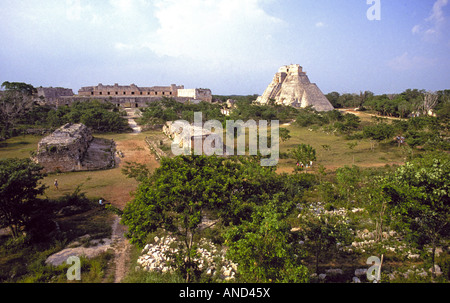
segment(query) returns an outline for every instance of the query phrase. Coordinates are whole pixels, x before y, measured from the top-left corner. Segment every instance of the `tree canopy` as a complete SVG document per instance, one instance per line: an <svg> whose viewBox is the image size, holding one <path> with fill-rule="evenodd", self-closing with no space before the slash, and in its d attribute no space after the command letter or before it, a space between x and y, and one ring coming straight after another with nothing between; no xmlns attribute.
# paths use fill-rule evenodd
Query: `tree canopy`
<svg viewBox="0 0 450 303"><path fill-rule="evenodd" d="M29 222L30 216L33 210L32 207L38 195L44 193L45 187L38 182L45 176L40 173L41 167L33 162L29 159L8 159L4 160L0 160L0 227L10 227L13 237L19 236L23 227Z"/></svg>
<svg viewBox="0 0 450 303"><path fill-rule="evenodd" d="M128 173L141 181L133 201L127 205L123 212L122 222L130 227L127 235L133 243L143 245L149 234L160 228L173 233L184 246L179 252L183 254L183 272L188 280L192 278L195 266L191 258L194 252L196 237L200 231L199 227L203 219L217 220L217 225L232 230L230 237L236 239L242 239L241 245L251 245L253 240L263 237L267 246L281 245L279 253L286 249L292 253L289 232L289 225L277 221L292 212L297 198L309 183L308 178L286 175L278 176L272 168L262 167L256 159L239 157L229 159L215 156L178 156L174 158L162 158L160 167L152 174L142 173L142 166L135 169L128 167ZM292 258L270 270L282 267L289 272L300 270L304 272ZM268 273L262 273L259 280L271 279L278 280L282 278ZM245 240L243 230L253 230L255 238ZM243 256L231 252L230 257L237 261ZM264 230L256 227L263 221L268 223ZM256 257L261 261L261 256L247 256L247 261ZM264 262L270 262L271 256L266 257ZM274 237L264 237L270 232ZM242 267L243 273L250 268ZM285 243L278 243L282 238ZM272 207L266 207L268 202Z"/></svg>
<svg viewBox="0 0 450 303"><path fill-rule="evenodd" d="M407 163L396 170L395 173L386 177L382 186L383 191L387 199L388 207L395 218L397 228L405 233L406 239L422 247L426 244L432 244L432 258L434 264L434 255L435 249L442 239L448 238L450 234L450 157L445 154L438 155L430 154L423 158L419 158Z"/></svg>

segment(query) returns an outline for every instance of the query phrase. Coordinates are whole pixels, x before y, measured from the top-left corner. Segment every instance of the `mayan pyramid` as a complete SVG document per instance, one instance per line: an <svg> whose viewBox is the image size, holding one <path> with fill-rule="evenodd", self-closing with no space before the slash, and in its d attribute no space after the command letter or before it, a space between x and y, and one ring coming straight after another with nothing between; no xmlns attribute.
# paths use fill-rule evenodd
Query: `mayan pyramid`
<svg viewBox="0 0 450 303"><path fill-rule="evenodd" d="M316 84L310 82L308 77L300 65L294 64L281 67L265 91L262 96L258 97L256 101L261 104L265 104L269 102L269 100L274 99L276 104L281 104L289 106L299 107L303 108L311 106L318 111L329 111L334 109L334 108L318 87Z"/></svg>

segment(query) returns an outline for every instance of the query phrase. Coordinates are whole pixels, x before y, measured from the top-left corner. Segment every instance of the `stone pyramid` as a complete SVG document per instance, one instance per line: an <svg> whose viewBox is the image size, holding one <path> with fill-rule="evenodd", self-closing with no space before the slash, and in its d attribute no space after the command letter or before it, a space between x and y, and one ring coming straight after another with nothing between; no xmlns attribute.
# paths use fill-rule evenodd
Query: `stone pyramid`
<svg viewBox="0 0 450 303"><path fill-rule="evenodd" d="M263 94L263 95L257 98L256 102L263 104L268 103L270 99L274 99L276 104L280 104L303 108L311 105L316 111L329 111L334 109L334 108L316 84L310 82L308 77L300 65L294 64L281 67Z"/></svg>

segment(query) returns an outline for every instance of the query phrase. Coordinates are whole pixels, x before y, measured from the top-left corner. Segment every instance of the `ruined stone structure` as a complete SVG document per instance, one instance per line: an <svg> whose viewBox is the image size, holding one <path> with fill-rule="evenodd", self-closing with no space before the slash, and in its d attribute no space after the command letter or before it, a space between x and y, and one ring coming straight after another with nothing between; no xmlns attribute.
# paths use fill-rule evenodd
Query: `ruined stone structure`
<svg viewBox="0 0 450 303"><path fill-rule="evenodd" d="M37 93L38 97L42 97L48 100L54 99L63 96L73 96L74 94L72 89L64 88L56 87L58 88L48 87L40 87L38 88L37 89Z"/></svg>
<svg viewBox="0 0 450 303"><path fill-rule="evenodd" d="M202 127L194 125L190 125L188 130L188 134L183 133L183 128L178 125L177 128L172 121L167 121L163 127L162 131L169 139L173 141L172 145L173 144L181 148L185 145L190 144L191 152L194 152L195 148L195 143L197 140L201 142L201 152L202 154L206 153L203 148L204 146L205 140L209 137L210 149L220 148L222 150L222 154L226 154L226 147L221 137L214 133ZM189 142L183 142L188 138Z"/></svg>
<svg viewBox="0 0 450 303"><path fill-rule="evenodd" d="M45 137L39 142L37 152L34 160L44 167L43 172L66 172L75 171L96 170L110 168L115 166L114 152L115 146L114 141L103 139L93 137L90 130L83 124L74 124L68 123L58 129L50 135Z"/></svg>
<svg viewBox="0 0 450 303"><path fill-rule="evenodd" d="M201 101L212 102L212 94L210 89L185 89L183 85L179 86L173 84L169 86L139 87L134 84L127 86L119 86L117 83L113 85L104 85L100 83L96 86L86 87L81 88L78 92L78 96L83 97L98 98L109 97L110 102L127 107L142 107L148 102L159 100L163 97L167 97L172 98L180 102L184 102L197 100Z"/></svg>
<svg viewBox="0 0 450 303"><path fill-rule="evenodd" d="M205 101L211 103L212 101L212 97L211 90L207 89L199 88L195 89L178 89L177 94L179 98L187 98L195 100Z"/></svg>
<svg viewBox="0 0 450 303"><path fill-rule="evenodd" d="M38 88L37 89L37 96L36 101L41 105L49 105L53 106L68 105L71 103L69 99L66 100L66 102L61 102L61 98L64 97L70 97L74 96L73 90L72 89L64 88L56 87L58 88L48 87L40 87Z"/></svg>
<svg viewBox="0 0 450 303"><path fill-rule="evenodd" d="M265 91L262 96L258 97L256 101L261 104L267 104L272 98L276 104L280 104L302 108L311 106L318 111L329 111L335 109L317 86L316 84L310 82L308 77L300 65L295 64L281 67Z"/></svg>
<svg viewBox="0 0 450 303"><path fill-rule="evenodd" d="M97 86L83 87L78 91L78 96L117 96L115 97L124 96L155 96L178 97L178 92L177 94L178 89L184 89L184 86L176 86L174 83L170 86L141 87L136 86L134 83L129 86L119 86L117 83L113 85L104 85L100 83Z"/></svg>
<svg viewBox="0 0 450 303"><path fill-rule="evenodd" d="M178 86L174 84L170 86L138 87L134 84L127 86L122 86L117 84L111 85L104 85L100 83L96 86L83 87L78 91L78 95L74 95L72 89L54 88L38 88L38 97L36 101L43 105L45 104L57 107L64 105L69 105L76 101L83 102L93 99L108 101L119 107L131 108L144 107L149 103L160 100L164 97L172 98L179 102L197 102L201 101L212 102L212 94L210 89L184 89L184 85Z"/></svg>

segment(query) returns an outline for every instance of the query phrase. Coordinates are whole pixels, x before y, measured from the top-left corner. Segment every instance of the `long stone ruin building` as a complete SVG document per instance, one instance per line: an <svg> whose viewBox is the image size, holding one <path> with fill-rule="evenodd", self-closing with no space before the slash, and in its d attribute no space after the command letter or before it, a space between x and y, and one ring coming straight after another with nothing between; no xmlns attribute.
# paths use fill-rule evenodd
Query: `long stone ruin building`
<svg viewBox="0 0 450 303"><path fill-rule="evenodd" d="M74 124L68 123L58 129L50 135L43 138L38 144L38 148L36 156L32 159L43 166L43 171L48 173L53 172L66 172L107 169L115 166L115 144L113 140L102 139L93 137L89 128L82 124Z"/></svg>
<svg viewBox="0 0 450 303"><path fill-rule="evenodd" d="M312 84L300 65L295 64L291 65L282 66L275 75L272 81L261 96L257 98L256 102L262 104L267 104L272 98L276 104L280 104L303 108L311 106L318 111L329 111L335 109L314 82Z"/></svg>
<svg viewBox="0 0 450 303"><path fill-rule="evenodd" d="M212 102L212 94L210 89L204 89L200 88L192 89L185 89L183 85L179 86L173 84L168 86L139 87L134 84L123 86L118 84L110 85L104 85L100 83L96 86L83 87L78 91L78 95L74 95L72 89L54 88L38 88L38 103L59 107L57 106L68 105L74 102L79 101L84 102L93 99L109 101L119 107L133 108L140 107L145 107L149 103L160 100L164 97L168 97L180 102L199 102L201 101Z"/></svg>

